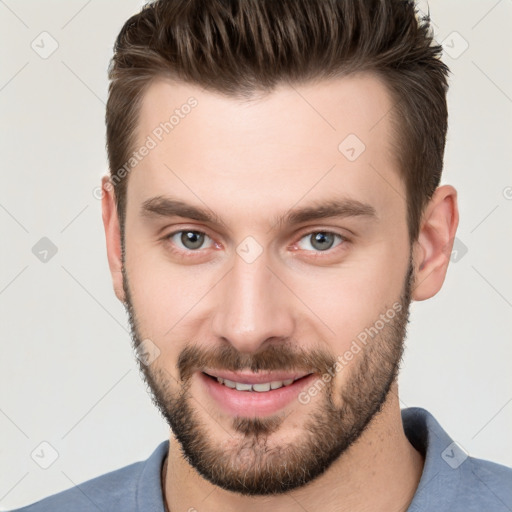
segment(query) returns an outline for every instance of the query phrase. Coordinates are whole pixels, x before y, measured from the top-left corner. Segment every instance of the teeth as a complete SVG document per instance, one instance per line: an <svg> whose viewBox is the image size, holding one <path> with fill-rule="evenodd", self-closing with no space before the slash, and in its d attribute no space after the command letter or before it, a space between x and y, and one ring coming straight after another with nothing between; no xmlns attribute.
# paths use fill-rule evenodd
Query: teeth
<svg viewBox="0 0 512 512"><path fill-rule="evenodd" d="M259 392L265 392L269 391L271 387L271 383L261 383L259 384L253 384L252 387L253 390Z"/></svg>
<svg viewBox="0 0 512 512"><path fill-rule="evenodd" d="M265 383L253 384L254 385L231 381L227 379L216 377L217 381L232 389L235 389L239 391L247 391L266 392L271 390L278 389L282 387L291 385L294 381L294 379L289 379L282 381L274 381Z"/></svg>
<svg viewBox="0 0 512 512"><path fill-rule="evenodd" d="M236 386L235 382L231 381L227 379L221 379L225 382L221 382L225 385L230 388L234 389Z"/></svg>
<svg viewBox="0 0 512 512"><path fill-rule="evenodd" d="M253 388L252 387L250 384L246 384L237 382L236 381L235 386L238 391L249 391Z"/></svg>

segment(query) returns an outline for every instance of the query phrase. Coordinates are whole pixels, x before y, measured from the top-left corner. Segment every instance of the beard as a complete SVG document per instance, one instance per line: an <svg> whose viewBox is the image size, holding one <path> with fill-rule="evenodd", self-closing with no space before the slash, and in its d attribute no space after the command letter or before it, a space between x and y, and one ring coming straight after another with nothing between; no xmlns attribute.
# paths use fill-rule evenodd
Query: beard
<svg viewBox="0 0 512 512"><path fill-rule="evenodd" d="M139 358L140 370L151 393L152 400L167 422L180 445L182 454L191 466L209 482L226 490L248 496L278 495L306 485L322 474L361 436L372 420L381 410L398 375L404 349L413 281L412 253L410 255L409 266L399 301L401 307L396 313L351 360L349 367L341 369L348 373L342 389L336 391L334 377L324 384L305 421L301 434L288 443L269 442L287 417L280 414L264 417L237 416L231 419L231 427L236 434L228 437L225 443L213 438L211 427L200 419L201 406L190 392L191 380L194 373L208 367L233 371L250 369L254 372L265 370L313 371L320 379L335 368L336 358L324 350L307 351L297 348L298 343L284 343L270 346L262 352L241 355L231 344L210 349L189 344L180 352L176 366L179 372L179 379L174 378L167 369L156 364L147 365ZM133 346L136 351L144 339L139 331L126 272L123 264L123 284Z"/></svg>

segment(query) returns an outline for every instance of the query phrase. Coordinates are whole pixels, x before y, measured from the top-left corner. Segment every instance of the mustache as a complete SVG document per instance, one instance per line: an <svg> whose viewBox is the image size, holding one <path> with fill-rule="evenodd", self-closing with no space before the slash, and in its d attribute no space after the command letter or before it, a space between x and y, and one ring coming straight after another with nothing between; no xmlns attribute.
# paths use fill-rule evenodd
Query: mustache
<svg viewBox="0 0 512 512"><path fill-rule="evenodd" d="M179 378L183 381L188 381L194 372L207 368L231 371L241 371L247 368L253 372L277 370L307 372L324 374L337 363L335 357L327 352L317 349L307 351L301 348L292 348L288 345L269 345L265 350L254 354L240 353L232 345L228 345L220 347L208 348L196 345L188 345L181 351L176 365L179 373Z"/></svg>

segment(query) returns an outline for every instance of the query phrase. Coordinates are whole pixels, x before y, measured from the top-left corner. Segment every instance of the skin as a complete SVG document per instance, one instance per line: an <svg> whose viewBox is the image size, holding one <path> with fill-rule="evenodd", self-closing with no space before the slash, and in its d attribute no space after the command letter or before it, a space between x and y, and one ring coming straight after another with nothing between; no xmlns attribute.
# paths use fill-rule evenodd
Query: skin
<svg viewBox="0 0 512 512"><path fill-rule="evenodd" d="M138 340L149 339L161 352L145 373L155 377L155 384L175 397L184 389L177 363L184 348L192 344L207 353L222 345L249 359L288 339L309 355L315 349L334 357L347 351L352 341L402 296L410 260L413 272L412 299L420 302L437 294L444 281L458 223L457 192L450 184L439 187L425 209L418 238L411 250L407 233L405 187L398 174L391 145L392 133L388 113L393 103L383 83L370 74L361 74L292 87L282 85L269 95L253 101L236 100L186 84L158 80L146 91L139 122L137 148L155 128L193 95L199 104L129 173L125 241L124 281L119 221L107 176L103 178L104 193L102 204L109 263L117 298L130 306ZM168 510L255 511L264 506L278 512L287 510L363 511L367 510L406 511L420 480L424 459L405 437L401 420L398 386L395 378L382 406L356 440L316 479L287 493L265 496L247 496L224 489L202 477L181 453L179 440L170 432L170 452L163 469L164 489ZM270 449L303 441L308 418L325 409L327 388L332 390L336 407L341 405L362 358L356 357L334 377L330 385L304 405L294 401L285 411L278 427L265 438ZM204 425L211 444L227 450L239 447L244 435L234 429L233 417L218 408L193 373L188 382L193 413ZM294 208L321 203L341 195L373 205L378 219L356 217L320 219L292 226L276 225L272 220ZM224 222L215 225L184 218L150 218L140 215L141 206L150 197L168 195L215 212ZM202 230L210 237L195 256L179 243L179 237L164 241L163 236L182 229ZM320 231L334 232L351 239L324 252L315 249L306 235ZM366 150L352 163L337 149L341 141L351 132L364 142ZM250 235L261 246L262 253L249 264L235 250Z"/></svg>

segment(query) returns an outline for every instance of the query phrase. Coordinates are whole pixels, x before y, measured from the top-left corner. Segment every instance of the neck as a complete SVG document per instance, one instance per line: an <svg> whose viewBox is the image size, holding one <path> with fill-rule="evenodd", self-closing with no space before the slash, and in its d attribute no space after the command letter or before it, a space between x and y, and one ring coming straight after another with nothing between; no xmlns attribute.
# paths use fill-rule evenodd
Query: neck
<svg viewBox="0 0 512 512"><path fill-rule="evenodd" d="M372 420L359 439L331 465L326 472L305 487L277 496L246 497L230 492L213 485L198 474L183 457L178 443L171 433L169 452L163 468L162 483L167 510L171 512L182 510L207 509L212 512L229 512L233 511L256 512L264 506L278 512L290 511L290 505L299 510L322 510L326 512L361 512L370 510L386 512L405 512L411 502L421 477L424 461L423 457L410 443L404 433L397 392L399 387L395 382L382 409Z"/></svg>

